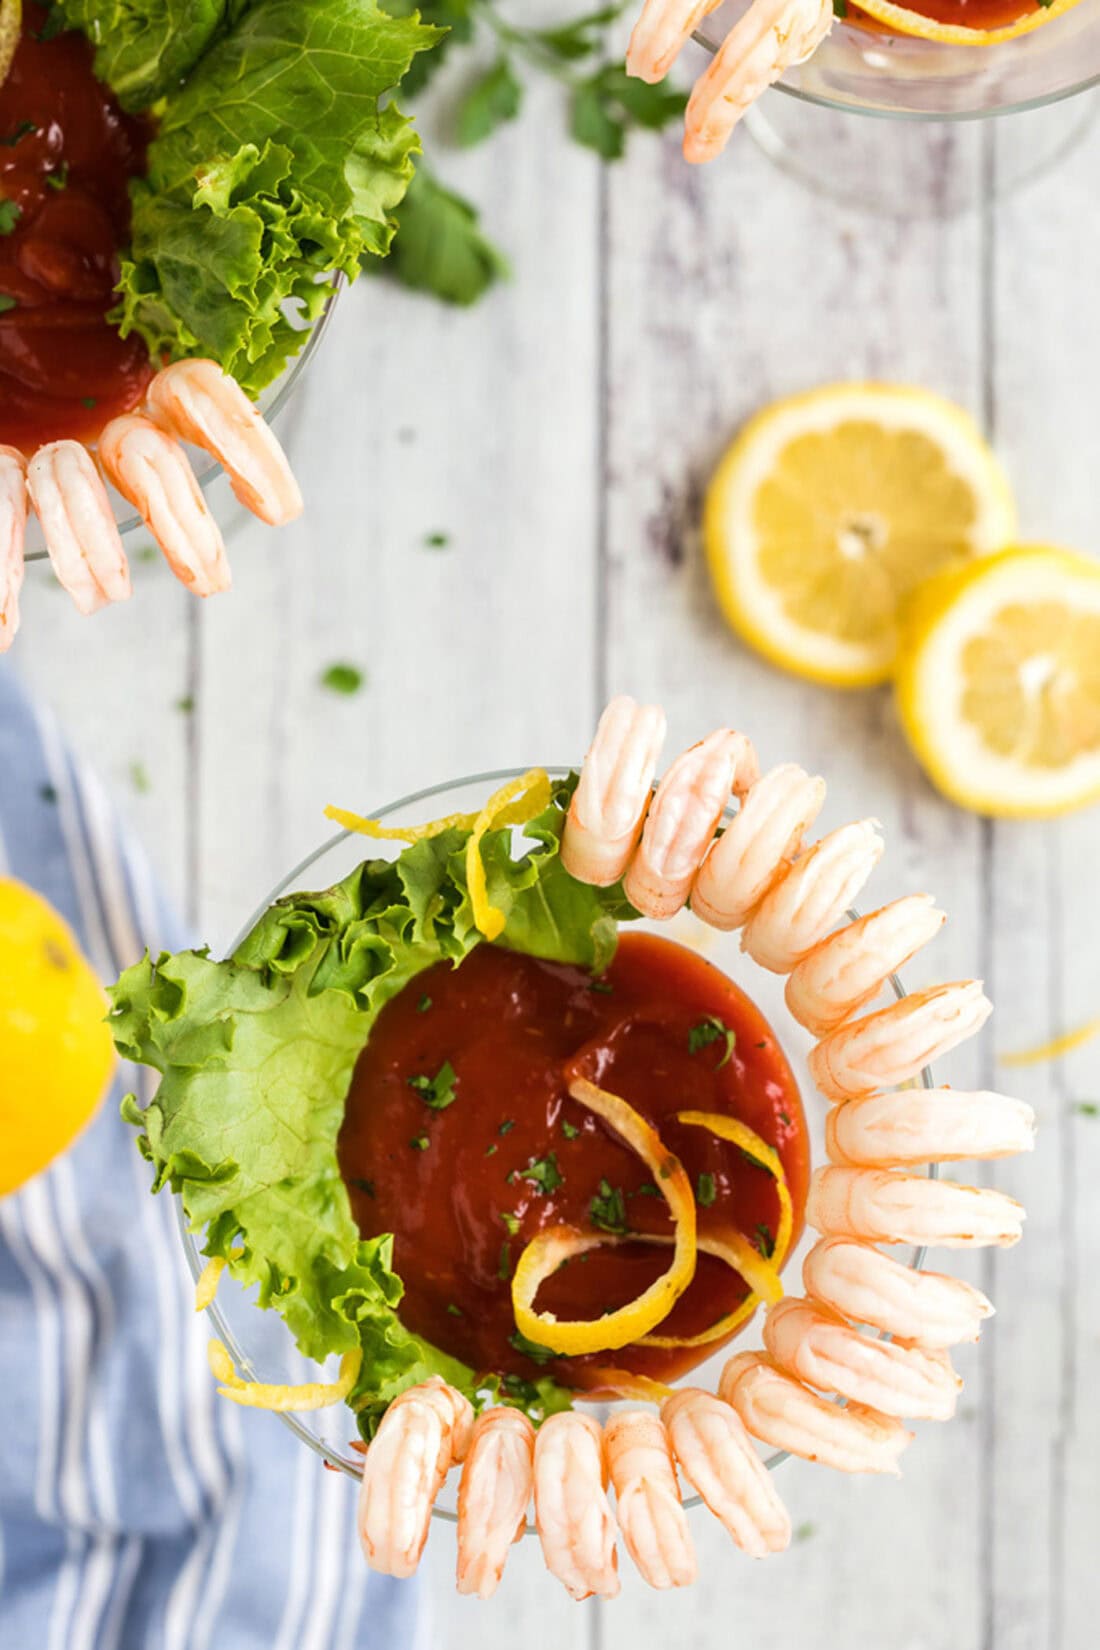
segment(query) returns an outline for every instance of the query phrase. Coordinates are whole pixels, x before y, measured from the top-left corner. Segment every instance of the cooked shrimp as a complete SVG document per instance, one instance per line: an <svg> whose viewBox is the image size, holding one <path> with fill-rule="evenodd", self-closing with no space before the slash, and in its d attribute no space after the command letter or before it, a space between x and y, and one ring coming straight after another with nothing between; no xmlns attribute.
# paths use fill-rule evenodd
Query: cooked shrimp
<svg viewBox="0 0 1100 1650"><path fill-rule="evenodd" d="M536 1525L547 1567L578 1601L596 1593L610 1598L619 1592L614 1520L606 1492L607 1477L604 1441L601 1429L592 1417L571 1410L550 1416L537 1431L534 1460L534 1488Z"/></svg>
<svg viewBox="0 0 1100 1650"><path fill-rule="evenodd" d="M693 1544L682 1502L669 1439L662 1421L646 1411L633 1410L616 1413L607 1423L605 1437L609 1474L615 1491L617 1519L626 1546L644 1581L658 1589L689 1585L696 1579L697 1569Z"/></svg>
<svg viewBox="0 0 1100 1650"><path fill-rule="evenodd" d="M935 1245L956 1248L1011 1245L1020 1240L1025 1212L1016 1200L995 1189L974 1187L947 1180L875 1169L828 1167L814 1171L804 1212L807 1223L819 1232L894 1244Z"/></svg>
<svg viewBox="0 0 1100 1650"><path fill-rule="evenodd" d="M981 981L965 981L942 985L918 992L862 1018L840 1025L809 1052L808 1066L819 1091L831 1101L857 1097L911 1080L932 1062L978 1031L992 1012L992 1005L983 993Z"/></svg>
<svg viewBox="0 0 1100 1650"><path fill-rule="evenodd" d="M61 440L40 447L27 467L27 485L32 504L39 519L54 572L82 614L89 615L107 603L126 599L132 594L128 566L104 482L89 453L78 440Z"/></svg>
<svg viewBox="0 0 1100 1650"><path fill-rule="evenodd" d="M959 1279L907 1266L869 1245L843 1238L823 1237L805 1257L801 1273L808 1295L852 1320L863 1323L911 1343L931 1348L943 1348L979 1338L981 1323L994 1312L993 1306L981 1292Z"/></svg>
<svg viewBox="0 0 1100 1650"><path fill-rule="evenodd" d="M403 1392L390 1404L367 1451L358 1501L358 1529L364 1553L370 1568L399 1578L414 1574L426 1541L433 1504L451 1466L465 1457L472 1425L472 1408L466 1399L436 1376Z"/></svg>
<svg viewBox="0 0 1100 1650"><path fill-rule="evenodd" d="M811 777L795 764L784 764L768 772L752 785L734 819L712 844L700 868L691 893L692 913L711 926L728 932L741 926L783 871L800 846L803 834L816 818L825 798L825 781L819 777Z"/></svg>
<svg viewBox="0 0 1100 1650"><path fill-rule="evenodd" d="M577 880L598 886L610 886L620 879L627 867L641 832L666 727L664 712L658 706L639 706L628 695L614 697L604 710L585 759L568 813L561 841L561 861L567 872Z"/></svg>
<svg viewBox="0 0 1100 1650"><path fill-rule="evenodd" d="M988 1091L967 1092L951 1089L915 1089L869 1095L833 1108L826 1120L826 1149L831 1162L854 1166L887 1167L995 1158L1033 1150L1036 1122L1032 1108L1023 1102Z"/></svg>
<svg viewBox="0 0 1100 1650"><path fill-rule="evenodd" d="M735 25L693 89L685 115L684 156L691 163L707 162L721 152L735 126L754 101L787 70L808 58L830 30L834 16L832 0L755 0Z"/></svg>
<svg viewBox="0 0 1100 1650"><path fill-rule="evenodd" d="M259 411L232 377L211 360L190 359L178 361L157 373L148 390L148 404L154 416L173 434L211 453L226 472L236 498L255 515L271 525L284 525L302 514L302 495L281 447Z"/></svg>
<svg viewBox="0 0 1100 1650"><path fill-rule="evenodd" d="M649 809L640 842L624 878L624 890L631 903L646 916L663 920L671 917L684 906L701 861L732 793L742 795L757 778L755 751L745 736L723 727L681 754L662 778Z"/></svg>
<svg viewBox="0 0 1100 1650"><path fill-rule="evenodd" d="M666 1401L661 1411L678 1462L685 1476L742 1550L758 1559L788 1547L792 1531L789 1516L777 1492L771 1475L756 1451L738 1414L719 1398L699 1388L681 1388Z"/></svg>
<svg viewBox="0 0 1100 1650"><path fill-rule="evenodd" d="M500 1581L510 1546L523 1534L533 1485L534 1428L523 1412L505 1405L486 1410L475 1422L461 1477L458 1495L457 1560L457 1590L486 1599L494 1593Z"/></svg>
<svg viewBox="0 0 1100 1650"><path fill-rule="evenodd" d="M0 653L8 650L19 627L19 597L25 570L24 548L27 507L26 466L23 456L16 448L0 444Z"/></svg>
<svg viewBox="0 0 1100 1650"><path fill-rule="evenodd" d="M664 78L684 45L705 17L717 8L722 0L647 0L632 32L626 54L627 74L653 84Z"/></svg>
<svg viewBox="0 0 1100 1650"><path fill-rule="evenodd" d="M884 844L874 820L867 819L836 829L803 853L765 895L751 915L742 933L742 948L760 965L776 973L787 973L819 943L849 907L883 854Z"/></svg>
<svg viewBox="0 0 1100 1650"><path fill-rule="evenodd" d="M862 1404L850 1402L843 1406L825 1399L779 1368L768 1355L756 1353L735 1354L725 1365L719 1383L719 1396L735 1409L750 1434L776 1448L841 1471L856 1473L898 1473L897 1460L914 1436L900 1422Z"/></svg>
<svg viewBox="0 0 1100 1650"><path fill-rule="evenodd" d="M763 1330L764 1345L779 1367L812 1387L858 1402L889 1416L918 1420L947 1420L953 1416L962 1382L945 1351L911 1347L863 1333L830 1309L807 1300L789 1297L769 1307Z"/></svg>
<svg viewBox="0 0 1100 1650"><path fill-rule="evenodd" d="M204 597L229 589L231 581L222 538L194 476L182 446L161 427L141 415L127 414L111 420L100 434L98 446L100 460L114 486L134 506L156 540L174 574L197 595Z"/></svg>
<svg viewBox="0 0 1100 1650"><path fill-rule="evenodd" d="M794 969L787 983L785 1001L793 1017L820 1038L879 994L888 977L910 960L941 928L946 919L928 894L919 894L903 897L824 938Z"/></svg>

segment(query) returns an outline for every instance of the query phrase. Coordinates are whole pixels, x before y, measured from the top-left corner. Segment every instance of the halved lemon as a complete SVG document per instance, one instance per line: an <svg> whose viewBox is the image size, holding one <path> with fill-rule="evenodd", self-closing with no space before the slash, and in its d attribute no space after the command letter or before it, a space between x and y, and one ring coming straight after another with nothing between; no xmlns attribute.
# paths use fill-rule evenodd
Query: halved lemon
<svg viewBox="0 0 1100 1650"><path fill-rule="evenodd" d="M957 406L923 389L867 383L833 385L778 402L752 419L725 454L707 492L703 523L706 552L719 601L730 626L772 661L798 674L836 686L855 687L878 683L892 675L897 650L899 606L917 584L942 568L970 561L1004 546L1015 532L1015 507L1007 479L973 421Z"/></svg>
<svg viewBox="0 0 1100 1650"><path fill-rule="evenodd" d="M1057 815L1100 799L1100 563L1082 555L1041 545L1012 548L972 566L943 573L918 592L906 612L896 686L901 719L914 750L935 784L960 805L988 815L1021 817Z"/></svg>
<svg viewBox="0 0 1100 1650"><path fill-rule="evenodd" d="M1053 0L1047 5L1040 3L1027 9L1012 23L988 30L944 22L897 4L892 0L855 0L859 10L890 29L892 33L945 43L982 46L999 44L1029 33L1075 7L1081 0Z"/></svg>

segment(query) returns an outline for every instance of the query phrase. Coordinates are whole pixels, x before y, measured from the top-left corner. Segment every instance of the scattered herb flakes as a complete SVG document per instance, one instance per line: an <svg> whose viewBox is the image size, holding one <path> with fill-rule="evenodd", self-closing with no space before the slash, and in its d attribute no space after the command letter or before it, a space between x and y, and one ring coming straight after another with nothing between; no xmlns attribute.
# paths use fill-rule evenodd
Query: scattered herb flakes
<svg viewBox="0 0 1100 1650"><path fill-rule="evenodd" d="M770 1173L766 1164L743 1147L738 1147L739 1154L743 1160L752 1166Z"/></svg>
<svg viewBox="0 0 1100 1650"><path fill-rule="evenodd" d="M561 1126L562 1133L566 1139L572 1140L578 1137L581 1131L579 1127L565 1119L562 1119Z"/></svg>
<svg viewBox="0 0 1100 1650"><path fill-rule="evenodd" d="M344 662L333 662L323 671L319 679L322 687L332 692L348 696L358 693L364 684L364 674L357 666Z"/></svg>
<svg viewBox="0 0 1100 1650"><path fill-rule="evenodd" d="M601 1178L598 1193L590 1200L589 1213L592 1224L598 1228L613 1234L622 1235L628 1231L624 1194L620 1188L613 1188L605 1178Z"/></svg>
<svg viewBox="0 0 1100 1650"><path fill-rule="evenodd" d="M432 999L429 995L425 994L420 997L417 1006L417 1012L422 1014L428 1011L432 1006Z"/></svg>
<svg viewBox="0 0 1100 1650"><path fill-rule="evenodd" d="M627 1194L630 1197L640 1196L647 1197L658 1197L660 1194L658 1188L653 1183L645 1182Z"/></svg>
<svg viewBox="0 0 1100 1650"><path fill-rule="evenodd" d="M1093 1101L1082 1101L1074 1102L1071 1109L1077 1115L1090 1118L1097 1118L1100 1114L1100 1103Z"/></svg>
<svg viewBox="0 0 1100 1650"><path fill-rule="evenodd" d="M456 1075L450 1061L445 1061L434 1078L421 1073L406 1079L408 1086L416 1091L421 1100L432 1110L443 1110L452 1104L456 1097L454 1088Z"/></svg>
<svg viewBox="0 0 1100 1650"><path fill-rule="evenodd" d="M69 162L64 162L52 171L46 174L45 181L48 187L56 191L61 191L67 188L69 180Z"/></svg>
<svg viewBox="0 0 1100 1650"><path fill-rule="evenodd" d="M793 1127L793 1121L790 1115L784 1110L780 1110L777 1115L781 1123L788 1127Z"/></svg>
<svg viewBox="0 0 1100 1650"><path fill-rule="evenodd" d="M666 1180L671 1177L677 1165L677 1161L674 1159L664 1161L660 1166L658 1173L661 1180Z"/></svg>
<svg viewBox="0 0 1100 1650"><path fill-rule="evenodd" d="M423 542L425 548L434 549L440 549L447 548L451 541L449 533L441 531L433 531L424 535Z"/></svg>
<svg viewBox="0 0 1100 1650"><path fill-rule="evenodd" d="M514 1236L518 1234L520 1223L519 1219L514 1213L508 1212L501 1212L500 1219L511 1236Z"/></svg>
<svg viewBox="0 0 1100 1650"><path fill-rule="evenodd" d="M97 399L92 396L84 396L80 398L82 406L88 410L94 410L97 404Z"/></svg>
<svg viewBox="0 0 1100 1650"><path fill-rule="evenodd" d="M501 1136L507 1135L515 1126L515 1119L506 1119L499 1125L498 1132Z"/></svg>
<svg viewBox="0 0 1100 1650"><path fill-rule="evenodd" d="M17 126L12 134L8 137L0 139L0 145L8 147L15 147L23 137L39 130L35 123L29 120L23 120Z"/></svg>
<svg viewBox="0 0 1100 1650"><path fill-rule="evenodd" d="M715 1178L713 1174L706 1172L701 1172L698 1176L696 1198L700 1207L709 1207L713 1205L716 1199L717 1191Z"/></svg>
<svg viewBox="0 0 1100 1650"><path fill-rule="evenodd" d="M814 1523L808 1521L798 1524L793 1531L792 1538L794 1543L802 1543L812 1538L816 1532L816 1527Z"/></svg>
<svg viewBox="0 0 1100 1650"><path fill-rule="evenodd" d="M591 992L601 994L613 994L614 988L611 982L604 980L594 980L589 983L588 988Z"/></svg>
<svg viewBox="0 0 1100 1650"><path fill-rule="evenodd" d="M498 1145L494 1142L489 1145L484 1154L486 1157L490 1157L496 1154L498 1150Z"/></svg>
<svg viewBox="0 0 1100 1650"><path fill-rule="evenodd" d="M725 1041L725 1050L714 1070L721 1070L730 1060L736 1041L736 1035L718 1016L709 1015L690 1029L688 1035L688 1053L694 1055L712 1044Z"/></svg>
<svg viewBox="0 0 1100 1650"><path fill-rule="evenodd" d="M411 1138L409 1142L411 1148L418 1151L426 1151L429 1147L430 1142L428 1136L422 1133Z"/></svg>
<svg viewBox="0 0 1100 1650"><path fill-rule="evenodd" d="M512 1170L507 1173L505 1178L507 1184L511 1185L515 1183L516 1177L516 1172Z"/></svg>
<svg viewBox="0 0 1100 1650"><path fill-rule="evenodd" d="M502 1280L508 1280L511 1276L511 1245L506 1239L501 1246L498 1268L498 1277Z"/></svg>
<svg viewBox="0 0 1100 1650"><path fill-rule="evenodd" d="M758 1222L755 1227L754 1244L764 1258L769 1259L773 1256L775 1245L774 1237L769 1226L763 1222Z"/></svg>
<svg viewBox="0 0 1100 1650"><path fill-rule="evenodd" d="M195 700L193 695L186 695L177 699L174 703L174 709L181 714L188 715L193 714L195 707Z"/></svg>
<svg viewBox="0 0 1100 1650"><path fill-rule="evenodd" d="M56 789L52 784L45 783L39 786L38 793L40 800L49 805L56 805L58 801L58 793Z"/></svg>
<svg viewBox="0 0 1100 1650"><path fill-rule="evenodd" d="M452 1302L447 1304L446 1310L449 1315L460 1318L465 1317L462 1309Z"/></svg>
<svg viewBox="0 0 1100 1650"><path fill-rule="evenodd" d="M529 1180L546 1196L563 1184L564 1178L559 1168L555 1152L549 1152L545 1158L535 1160L520 1172L523 1178Z"/></svg>
<svg viewBox="0 0 1100 1650"><path fill-rule="evenodd" d="M146 564L155 562L158 558L158 551L156 547L152 545L147 545L139 548L135 554L135 559L140 562Z"/></svg>
<svg viewBox="0 0 1100 1650"><path fill-rule="evenodd" d="M11 233L22 214L22 209L16 202L6 199L0 199L0 235L6 235Z"/></svg>
<svg viewBox="0 0 1100 1650"><path fill-rule="evenodd" d="M531 1341L517 1330L509 1338L509 1344L518 1352L537 1364L544 1364L553 1360L557 1356L552 1350Z"/></svg>
<svg viewBox="0 0 1100 1650"><path fill-rule="evenodd" d="M147 770L141 761L135 761L130 764L129 775L134 790L140 794L147 794L151 788L149 776Z"/></svg>
<svg viewBox="0 0 1100 1650"><path fill-rule="evenodd" d="M0 315L18 307L17 300L8 294L0 293Z"/></svg>
<svg viewBox="0 0 1100 1650"><path fill-rule="evenodd" d="M371 1180L361 1177L353 1177L350 1182L352 1186L366 1195L373 1198L375 1195L375 1185Z"/></svg>

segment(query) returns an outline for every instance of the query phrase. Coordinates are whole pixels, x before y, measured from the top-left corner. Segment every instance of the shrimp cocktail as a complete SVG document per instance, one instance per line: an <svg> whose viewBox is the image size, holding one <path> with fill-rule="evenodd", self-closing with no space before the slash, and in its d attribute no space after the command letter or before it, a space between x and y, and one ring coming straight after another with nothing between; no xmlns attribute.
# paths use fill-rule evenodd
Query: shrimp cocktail
<svg viewBox="0 0 1100 1650"><path fill-rule="evenodd" d="M685 114L684 155L690 163L713 160L724 148L738 121L771 84L812 57L834 27L873 34L886 49L901 39L957 48L991 48L1015 41L1066 15L1083 0L906 0L774 0L751 0L715 48L712 60L693 88ZM645 0L627 49L627 72L651 83L663 80L686 43L712 13L723 11L723 0ZM927 59L916 72L926 82L935 67ZM854 55L848 76L864 67L862 50ZM881 114L888 107L879 98L874 105ZM882 69L889 72L889 58L880 58ZM867 63L874 42L868 41ZM715 26L723 26L724 11Z"/></svg>
<svg viewBox="0 0 1100 1650"><path fill-rule="evenodd" d="M129 566L116 521L134 510L183 584L200 597L229 589L230 574L220 533L184 447L196 447L226 471L238 500L268 523L282 525L301 513L302 495L254 403L282 374L324 312L339 275L355 278L362 259L385 254L411 169L412 125L382 97L440 33L412 19L389 19L369 0L259 0L249 7L195 6L180 0L59 0L53 5L5 0L0 20L0 651L9 647L17 629L30 512L60 582L83 614L131 595Z"/></svg>
<svg viewBox="0 0 1100 1650"><path fill-rule="evenodd" d="M111 1022L119 1051L160 1074L148 1105L125 1104L158 1187L171 1185L206 1253L196 1300L217 1315L223 1272L281 1318L308 1359L340 1359L335 1377L295 1386L246 1379L221 1337L211 1342L211 1367L227 1400L286 1413L348 1405L362 1457L329 1457L361 1476L358 1522L368 1564L396 1576L416 1569L437 1495L456 1468L459 1590L490 1595L531 1504L548 1567L576 1597L617 1592L616 1531L645 1579L658 1588L691 1582L696 1568L681 1479L747 1552L760 1557L786 1547L792 1525L758 1443L849 1472L892 1472L911 1439L906 1420L949 1418L960 1386L948 1349L977 1335L991 1305L968 1285L877 1246L1013 1244L1024 1212L1002 1193L929 1176L928 1165L1028 1150L1034 1126L1028 1107L999 1095L932 1088L928 1066L982 1026L991 1008L977 981L954 982L905 995L893 975L937 934L945 918L926 894L907 895L856 919L850 911L884 850L875 820L841 825L813 839L825 782L788 763L761 774L749 740L723 727L679 755L656 781L665 717L624 697L608 705L580 773L516 775L468 810L409 827L328 809L349 835L371 840L371 855L322 893L291 891L264 911L224 961L195 950L138 962L114 986ZM779 1010L811 1048L803 1063L818 1097L807 1111L779 1031L750 996L753 969L759 982L786 981ZM737 933L749 981L733 981L704 954ZM783 1279L806 1222L818 1234L794 1283ZM826 1110L825 1164L811 1171L811 1119ZM710 1366L731 1340L748 1335L746 1348Z"/></svg>

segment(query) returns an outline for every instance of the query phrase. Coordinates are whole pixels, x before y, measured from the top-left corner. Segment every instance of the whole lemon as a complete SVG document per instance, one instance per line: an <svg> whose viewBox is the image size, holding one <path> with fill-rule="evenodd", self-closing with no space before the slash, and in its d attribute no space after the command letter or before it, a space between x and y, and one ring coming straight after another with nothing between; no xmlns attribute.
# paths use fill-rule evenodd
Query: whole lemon
<svg viewBox="0 0 1100 1650"><path fill-rule="evenodd" d="M0 878L0 1197L16 1189L66 1149L99 1108L115 1065L112 1039L105 1021L108 1000L66 923L44 898L16 880Z"/></svg>

